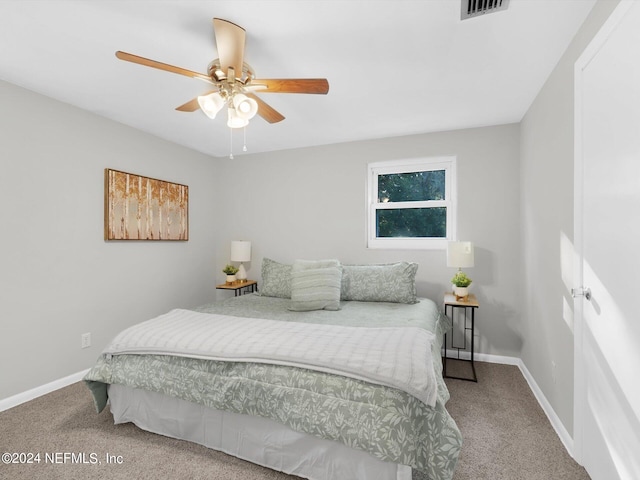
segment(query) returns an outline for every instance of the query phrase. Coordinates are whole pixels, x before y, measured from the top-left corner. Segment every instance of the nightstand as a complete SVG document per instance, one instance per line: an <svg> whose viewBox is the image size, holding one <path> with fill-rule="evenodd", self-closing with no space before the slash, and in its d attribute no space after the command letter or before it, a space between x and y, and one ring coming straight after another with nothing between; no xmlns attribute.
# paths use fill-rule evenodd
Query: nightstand
<svg viewBox="0 0 640 480"><path fill-rule="evenodd" d="M217 285L216 289L230 290L234 291L234 296L240 296L244 293L258 292L257 281L251 280L245 281L237 281L230 284L224 283L226 284Z"/></svg>
<svg viewBox="0 0 640 480"><path fill-rule="evenodd" d="M475 311L479 306L476 296L470 293L465 299L457 299L455 295L451 293L444 294L444 314L450 318L452 323L451 334L451 350L457 350L457 356L453 357L448 357L447 352L447 331L444 335L443 351L443 376L446 378L452 378L477 382L477 378L474 361L474 347ZM472 372L472 378L459 377L447 375L447 358L448 358L470 363ZM462 345L455 346L453 332L456 325L456 318L465 322L461 325L463 334ZM466 359L460 358L460 351L470 352L470 359ZM470 346L467 345L467 333L470 332ZM459 315L454 315L457 310ZM469 323L469 315L470 317L470 326Z"/></svg>

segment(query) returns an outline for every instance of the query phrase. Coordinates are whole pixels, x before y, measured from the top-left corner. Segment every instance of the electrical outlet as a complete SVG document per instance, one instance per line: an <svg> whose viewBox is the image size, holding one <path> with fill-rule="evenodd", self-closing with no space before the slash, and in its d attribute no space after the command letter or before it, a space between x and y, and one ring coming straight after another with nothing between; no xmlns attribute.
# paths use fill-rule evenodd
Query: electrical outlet
<svg viewBox="0 0 640 480"><path fill-rule="evenodd" d="M91 347L91 333L85 333L81 335L81 347L82 349Z"/></svg>

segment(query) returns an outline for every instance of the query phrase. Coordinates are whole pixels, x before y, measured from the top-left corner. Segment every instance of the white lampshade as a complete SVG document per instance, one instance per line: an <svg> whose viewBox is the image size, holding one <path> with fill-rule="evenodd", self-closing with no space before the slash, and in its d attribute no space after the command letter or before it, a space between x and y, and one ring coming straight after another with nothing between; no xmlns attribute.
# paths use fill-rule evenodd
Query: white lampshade
<svg viewBox="0 0 640 480"><path fill-rule="evenodd" d="M231 241L231 253L230 260L238 262L245 262L250 261L251 257L251 241Z"/></svg>
<svg viewBox="0 0 640 480"><path fill-rule="evenodd" d="M247 126L249 122L247 118L241 117L234 108L228 108L228 119L227 123L228 127L233 128L241 128Z"/></svg>
<svg viewBox="0 0 640 480"><path fill-rule="evenodd" d="M232 101L237 115L238 116L243 119L248 120L254 117L258 110L258 104L254 99L250 98L243 94L235 94Z"/></svg>
<svg viewBox="0 0 640 480"><path fill-rule="evenodd" d="M221 110L225 103L224 99L222 97L219 92L215 92L210 94L202 96L198 96L197 99L199 105L201 109L209 118L214 119L217 113Z"/></svg>
<svg viewBox="0 0 640 480"><path fill-rule="evenodd" d="M474 267L474 248L472 242L466 241L459 241L457 242L448 242L447 251L447 266L450 267L461 268Z"/></svg>

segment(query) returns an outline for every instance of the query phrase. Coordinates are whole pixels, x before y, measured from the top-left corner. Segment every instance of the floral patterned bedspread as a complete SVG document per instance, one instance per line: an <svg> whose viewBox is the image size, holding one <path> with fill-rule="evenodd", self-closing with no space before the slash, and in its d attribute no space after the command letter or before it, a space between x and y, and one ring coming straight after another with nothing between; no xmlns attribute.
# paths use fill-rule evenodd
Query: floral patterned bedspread
<svg viewBox="0 0 640 480"><path fill-rule="evenodd" d="M341 311L335 312L322 311L299 313L287 311L288 299L245 295L199 307L197 311L261 318L348 325L389 326L410 325L428 329L436 334L432 355L438 381L438 398L435 407L429 407L412 396L399 390L337 375L293 367L237 362L223 362L157 355L118 355L110 358L100 357L85 379L94 396L98 412L104 408L107 398L106 384L121 384L169 395L217 409L265 417L282 423L297 431L341 442L353 448L361 449L384 461L408 465L424 473L432 480L451 480L462 444L462 437L454 421L444 407L449 395L441 375L440 343L446 317L442 316L433 302L424 298L414 305L362 302L343 302Z"/></svg>

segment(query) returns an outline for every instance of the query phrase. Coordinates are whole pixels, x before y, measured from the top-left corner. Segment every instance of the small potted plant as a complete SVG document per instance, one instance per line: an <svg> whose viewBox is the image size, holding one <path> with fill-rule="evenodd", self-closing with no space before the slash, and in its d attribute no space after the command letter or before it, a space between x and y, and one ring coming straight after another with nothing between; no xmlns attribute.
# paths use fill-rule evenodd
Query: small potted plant
<svg viewBox="0 0 640 480"><path fill-rule="evenodd" d="M451 281L454 286L454 292L457 299L466 298L468 295L468 288L472 281L464 272L458 271L454 276Z"/></svg>
<svg viewBox="0 0 640 480"><path fill-rule="evenodd" d="M226 283L229 284L233 284L236 280L236 276L235 276L239 269L232 265L228 264L224 267L223 272L227 275L226 279Z"/></svg>

